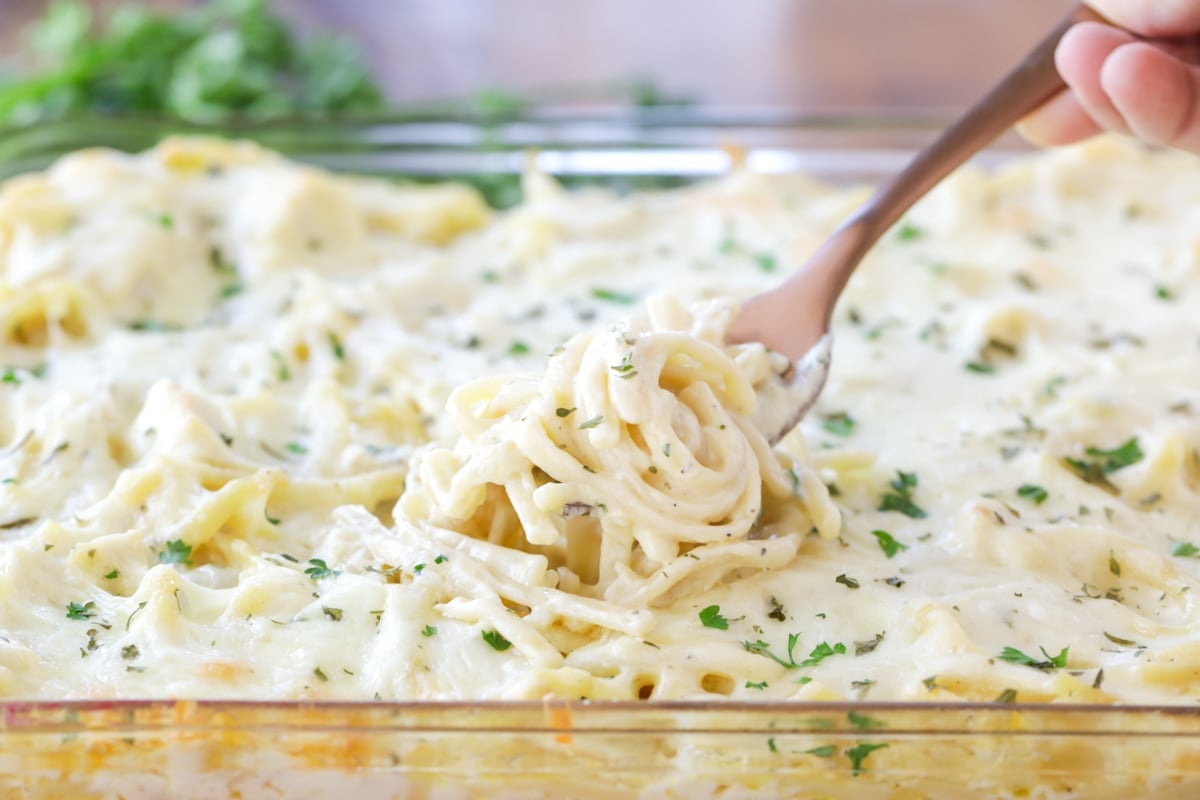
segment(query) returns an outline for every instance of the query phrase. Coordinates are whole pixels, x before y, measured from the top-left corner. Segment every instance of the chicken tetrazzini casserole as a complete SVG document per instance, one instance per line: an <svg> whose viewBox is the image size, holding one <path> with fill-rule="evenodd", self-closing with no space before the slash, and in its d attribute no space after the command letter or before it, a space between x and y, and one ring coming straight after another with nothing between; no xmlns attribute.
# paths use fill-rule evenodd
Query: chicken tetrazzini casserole
<svg viewBox="0 0 1200 800"><path fill-rule="evenodd" d="M852 280L836 312L834 366L826 392L802 426L773 448L750 422L780 359L759 345L726 346L723 334L741 299L779 283L866 195L799 177L739 174L687 189L621 197L598 189L567 192L544 174L527 174L520 207L493 213L470 187L401 185L303 167L249 144L197 138L170 140L143 155L84 150L0 190L0 699L608 700L943 701L1190 704L1200 699L1200 370L1200 161L1110 138L1021 161L992 174L966 169L943 184L879 245ZM850 753L820 747L799 757L839 764L846 779L889 765L883 746Z"/></svg>

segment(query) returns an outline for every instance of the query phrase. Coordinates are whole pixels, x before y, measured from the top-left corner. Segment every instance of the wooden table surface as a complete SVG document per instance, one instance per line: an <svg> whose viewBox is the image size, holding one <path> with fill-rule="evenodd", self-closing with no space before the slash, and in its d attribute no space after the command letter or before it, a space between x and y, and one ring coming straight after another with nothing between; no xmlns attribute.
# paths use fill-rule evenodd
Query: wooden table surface
<svg viewBox="0 0 1200 800"><path fill-rule="evenodd" d="M486 86L520 89L555 84L593 83L637 75L653 79L660 87L715 105L788 107L816 111L851 111L909 108L957 108L975 98L1072 4L1067 0L743 0L424 0L275 0L275 6L305 29L332 28L359 38L389 95L397 100L465 95ZM41 12L46 0L0 0L0 53L12 53L22 24ZM194 4L195 0L156 0L147 4L175 9ZM114 2L94 0L95 6L111 6Z"/></svg>

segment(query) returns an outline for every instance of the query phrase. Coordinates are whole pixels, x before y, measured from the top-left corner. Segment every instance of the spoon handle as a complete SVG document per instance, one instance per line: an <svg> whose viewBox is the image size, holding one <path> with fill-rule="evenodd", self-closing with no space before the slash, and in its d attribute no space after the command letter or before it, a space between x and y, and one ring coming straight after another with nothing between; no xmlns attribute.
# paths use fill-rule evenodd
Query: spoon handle
<svg viewBox="0 0 1200 800"><path fill-rule="evenodd" d="M954 170L989 144L1015 123L1066 87L1055 66L1055 50L1066 32L1077 23L1087 21L1109 22L1081 2L1027 55L1025 59L931 144L918 153L898 175L878 189L874 195L837 229L801 272L795 276L797 283L820 287L821 296L827 299L821 314L824 330L828 327L835 302L859 262L889 228L922 197Z"/></svg>
<svg viewBox="0 0 1200 800"><path fill-rule="evenodd" d="M868 219L873 232L881 236L915 203L950 173L989 144L1022 118L1063 89L1066 85L1055 67L1055 51L1061 39L1074 24L1085 21L1107 21L1080 2L1015 68L934 142L918 154L905 169L875 194L856 215Z"/></svg>

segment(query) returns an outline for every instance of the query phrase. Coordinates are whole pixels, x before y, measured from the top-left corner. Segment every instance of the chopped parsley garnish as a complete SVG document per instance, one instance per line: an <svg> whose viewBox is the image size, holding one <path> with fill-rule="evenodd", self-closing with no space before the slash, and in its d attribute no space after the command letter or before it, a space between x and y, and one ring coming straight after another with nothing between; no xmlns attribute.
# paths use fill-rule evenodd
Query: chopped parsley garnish
<svg viewBox="0 0 1200 800"><path fill-rule="evenodd" d="M633 356L632 352L626 354L620 363L609 368L614 372L622 379L629 379L636 376L638 372L632 361Z"/></svg>
<svg viewBox="0 0 1200 800"><path fill-rule="evenodd" d="M1108 479L1106 474L1100 465L1080 459L1069 457L1064 457L1063 462L1068 467L1084 482L1097 486L1112 494L1117 494L1117 488Z"/></svg>
<svg viewBox="0 0 1200 800"><path fill-rule="evenodd" d="M213 270L219 273L230 275L237 275L237 269L235 265L226 260L222 251L219 247L213 246L209 251L209 260Z"/></svg>
<svg viewBox="0 0 1200 800"><path fill-rule="evenodd" d="M219 294L219 299L228 299L240 294L245 291L245 286L241 283L231 283L221 287Z"/></svg>
<svg viewBox="0 0 1200 800"><path fill-rule="evenodd" d="M1045 235L1034 231L1030 231L1026 233L1026 240L1035 248L1043 250L1050 249L1053 243L1051 239Z"/></svg>
<svg viewBox="0 0 1200 800"><path fill-rule="evenodd" d="M863 763L870 754L878 750L888 747L886 743L873 744L871 743L860 743L855 746L846 750L846 754L851 762L853 775L858 775L864 770Z"/></svg>
<svg viewBox="0 0 1200 800"><path fill-rule="evenodd" d="M850 589L857 589L861 586L857 579L849 577L844 573L839 575L835 578L835 582L844 585Z"/></svg>
<svg viewBox="0 0 1200 800"><path fill-rule="evenodd" d="M113 580L119 578L120 574L118 569L114 569L108 573L104 577L108 580Z"/></svg>
<svg viewBox="0 0 1200 800"><path fill-rule="evenodd" d="M158 215L157 221L160 226L168 230L173 228L174 222L173 218L170 214L163 212Z"/></svg>
<svg viewBox="0 0 1200 800"><path fill-rule="evenodd" d="M754 689L761 690L766 689L768 685L767 681L756 682L746 681L745 688L750 689Z"/></svg>
<svg viewBox="0 0 1200 800"><path fill-rule="evenodd" d="M721 630L727 630L729 627L729 620L721 614L719 605L711 605L706 607L699 612L699 618L703 626L706 627Z"/></svg>
<svg viewBox="0 0 1200 800"><path fill-rule="evenodd" d="M971 361L964 364L964 368L968 371L980 374L992 374L997 371L993 365L981 362Z"/></svg>
<svg viewBox="0 0 1200 800"><path fill-rule="evenodd" d="M1090 445L1084 452L1093 460L1088 460L1064 457L1063 461L1078 477L1086 482L1100 487L1114 494L1117 488L1107 479L1108 475L1140 461L1145 457L1140 448L1137 437L1133 437L1118 447L1110 450L1104 450Z"/></svg>
<svg viewBox="0 0 1200 800"><path fill-rule="evenodd" d="M580 424L579 429L584 430L596 427L604 421L604 415L598 415Z"/></svg>
<svg viewBox="0 0 1200 800"><path fill-rule="evenodd" d="M980 351L981 357L986 361L996 354L1006 357L1016 357L1018 354L1018 347L1006 341L995 338L989 338Z"/></svg>
<svg viewBox="0 0 1200 800"><path fill-rule="evenodd" d="M1182 557L1200 557L1200 548L1189 542L1176 542L1173 546L1171 552L1171 556Z"/></svg>
<svg viewBox="0 0 1200 800"><path fill-rule="evenodd" d="M164 564L182 564L186 566L191 566L191 562L192 546L187 544L181 540L166 541L165 550L158 552L159 563Z"/></svg>
<svg viewBox="0 0 1200 800"><path fill-rule="evenodd" d="M279 381L284 382L291 380L291 374L287 364L282 355L279 351L272 350L271 355L276 367L276 376Z"/></svg>
<svg viewBox="0 0 1200 800"><path fill-rule="evenodd" d="M780 602L773 596L770 599L770 603L771 607L767 615L770 618L783 623L786 619L786 611Z"/></svg>
<svg viewBox="0 0 1200 800"><path fill-rule="evenodd" d="M775 256L768 253L761 253L754 256L755 262L762 272L770 273L775 271L777 264Z"/></svg>
<svg viewBox="0 0 1200 800"><path fill-rule="evenodd" d="M1120 646L1129 647L1138 647L1137 643L1134 641L1116 636L1105 631L1103 634L1109 641Z"/></svg>
<svg viewBox="0 0 1200 800"><path fill-rule="evenodd" d="M146 607L148 601L142 601L134 611L128 617L125 625L125 629L127 632L130 628L131 623L134 617Z"/></svg>
<svg viewBox="0 0 1200 800"><path fill-rule="evenodd" d="M399 567L391 565L387 563L383 563L380 567L369 565L365 567L365 571L378 573L382 576L387 584L398 584L402 582L403 570Z"/></svg>
<svg viewBox="0 0 1200 800"><path fill-rule="evenodd" d="M792 633L788 635L787 661L771 652L769 644L762 640L742 642L743 648L748 652L763 655L773 660L785 669L794 669L800 666L795 660L793 655L794 649L799 639L799 634Z"/></svg>
<svg viewBox="0 0 1200 800"><path fill-rule="evenodd" d="M1109 568L1110 571L1114 576L1121 577L1121 566L1119 561L1115 557L1114 553L1110 549Z"/></svg>
<svg viewBox="0 0 1200 800"><path fill-rule="evenodd" d="M511 642L498 632L494 630L486 630L481 632L482 639L491 647L495 650L501 652L505 651L510 648Z"/></svg>
<svg viewBox="0 0 1200 800"><path fill-rule="evenodd" d="M345 356L344 348L337 334L333 332L328 332L328 340L334 356L338 361L343 361Z"/></svg>
<svg viewBox="0 0 1200 800"><path fill-rule="evenodd" d="M47 365L43 363L37 365L30 369L11 368L6 368L0 375L0 383L6 383L15 385L19 385L27 378L33 378L40 379L45 376L47 369Z"/></svg>
<svg viewBox="0 0 1200 800"><path fill-rule="evenodd" d="M161 333L166 332L177 331L181 329L179 325L151 319L145 320L137 320L129 323L127 327L131 330L141 332L156 332Z"/></svg>
<svg viewBox="0 0 1200 800"><path fill-rule="evenodd" d="M74 620L86 620L95 617L95 602L89 601L83 604L72 602L66 607L66 618Z"/></svg>
<svg viewBox="0 0 1200 800"><path fill-rule="evenodd" d="M909 550L908 546L896 540L889 532L882 530L875 530L871 533L876 539L881 549L888 559L892 558L899 552Z"/></svg>
<svg viewBox="0 0 1200 800"><path fill-rule="evenodd" d="M883 511L896 511L914 519L921 519L927 516L926 512L913 501L912 491L918 484L918 478L916 474L897 470L897 477L889 483L893 491L885 493L881 498L878 510Z"/></svg>
<svg viewBox="0 0 1200 800"><path fill-rule="evenodd" d="M1004 704L1014 704L1017 700L1017 690L1010 688L1006 688L997 696L994 702Z"/></svg>
<svg viewBox="0 0 1200 800"><path fill-rule="evenodd" d="M605 288L596 287L591 289L590 295L595 299L614 303L628 305L634 303L637 299L636 295Z"/></svg>
<svg viewBox="0 0 1200 800"><path fill-rule="evenodd" d="M516 356L528 354L530 351L529 345L522 341L516 340L511 343L508 349L508 354L511 356Z"/></svg>
<svg viewBox="0 0 1200 800"><path fill-rule="evenodd" d="M832 745L828 745L826 746L821 746L802 751L806 754L808 754L823 758L829 758L834 756L836 752L836 746Z"/></svg>
<svg viewBox="0 0 1200 800"><path fill-rule="evenodd" d="M139 650L136 645L130 644L121 648L120 653L122 659L129 660L136 659L139 655Z"/></svg>
<svg viewBox="0 0 1200 800"><path fill-rule="evenodd" d="M1164 285L1158 285L1155 290L1155 297L1161 300L1168 301L1173 300L1175 296L1174 292L1168 287Z"/></svg>
<svg viewBox="0 0 1200 800"><path fill-rule="evenodd" d="M1006 646L998 657L1002 660L1011 663L1046 670L1065 667L1067 662L1069 647L1064 647L1057 656L1052 656L1043 647L1039 648L1045 659L1041 660L1031 657L1012 647Z"/></svg>
<svg viewBox="0 0 1200 800"><path fill-rule="evenodd" d="M866 331L864 335L867 340L872 341L879 340L888 329L902 324L900 320L892 319L887 319L873 326Z"/></svg>
<svg viewBox="0 0 1200 800"><path fill-rule="evenodd" d="M1101 469L1106 473L1114 472L1141 461L1144 455L1139 446L1137 437L1133 437L1118 447L1110 450L1105 450L1094 447L1088 447L1085 452L1088 456L1104 459L1100 463Z"/></svg>
<svg viewBox="0 0 1200 800"><path fill-rule="evenodd" d="M437 634L437 627L426 624L421 632L422 636L429 638Z"/></svg>
<svg viewBox="0 0 1200 800"><path fill-rule="evenodd" d="M289 442L285 444L285 449L290 452L297 455L304 455L308 453L308 448L303 444L296 442Z"/></svg>
<svg viewBox="0 0 1200 800"><path fill-rule="evenodd" d="M322 606L322 610L325 616L327 616L331 621L340 622L343 618L343 613L342 609Z"/></svg>
<svg viewBox="0 0 1200 800"><path fill-rule="evenodd" d="M844 644L839 642L831 646L826 642L822 642L813 648L808 657L798 665L802 667L818 665L825 659L831 656L846 653L846 648Z"/></svg>
<svg viewBox="0 0 1200 800"><path fill-rule="evenodd" d="M823 430L830 434L842 437L849 437L853 432L857 422L846 412L841 411L823 415L820 424Z"/></svg>
<svg viewBox="0 0 1200 800"><path fill-rule="evenodd" d="M571 408L560 407L556 409L556 416L560 418L564 418L568 416L573 413L577 409L573 407Z"/></svg>
<svg viewBox="0 0 1200 800"><path fill-rule="evenodd" d="M794 468L789 468L787 472L790 478L792 485L793 494L797 495L801 495L801 479Z"/></svg>
<svg viewBox="0 0 1200 800"><path fill-rule="evenodd" d="M316 666L313 670L313 674L320 680L323 682L328 682L329 679L320 666Z"/></svg>
<svg viewBox="0 0 1200 800"><path fill-rule="evenodd" d="M1048 493L1046 489L1038 485L1028 484L1023 484L1017 490L1017 495L1022 498L1027 499L1038 505L1042 504L1048 497Z"/></svg>
<svg viewBox="0 0 1200 800"><path fill-rule="evenodd" d="M923 234L923 230L917 226L909 222L904 222L898 227L896 235L900 241L911 241L921 237Z"/></svg>
<svg viewBox="0 0 1200 800"><path fill-rule="evenodd" d="M1067 379L1064 375L1059 375L1052 378L1045 383L1039 392L1039 396L1046 399L1057 399L1059 387L1066 383Z"/></svg>
<svg viewBox="0 0 1200 800"><path fill-rule="evenodd" d="M441 564L446 562L449 560L448 556L442 555L438 555L434 560L434 564Z"/></svg>
<svg viewBox="0 0 1200 800"><path fill-rule="evenodd" d="M341 573L340 571L329 568L324 560L315 558L308 561L310 566L304 570L304 573L309 576L312 580L316 581L335 576Z"/></svg>
<svg viewBox="0 0 1200 800"><path fill-rule="evenodd" d="M875 635L873 639L864 641L855 642L855 656L862 656L873 652L884 639L886 632L880 632Z"/></svg>

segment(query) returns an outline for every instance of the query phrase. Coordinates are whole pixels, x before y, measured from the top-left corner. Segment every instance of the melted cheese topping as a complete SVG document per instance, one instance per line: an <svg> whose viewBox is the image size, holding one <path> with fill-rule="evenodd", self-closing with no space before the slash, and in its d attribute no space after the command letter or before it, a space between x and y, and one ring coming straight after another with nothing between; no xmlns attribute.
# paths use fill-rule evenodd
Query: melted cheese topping
<svg viewBox="0 0 1200 800"><path fill-rule="evenodd" d="M693 189L623 198L596 191L565 193L543 176L527 177L525 205L496 216L463 186L409 187L321 173L242 144L177 139L139 157L84 151L0 191L0 697L48 698L176 696L258 698L738 698L1190 702L1200 685L1200 627L1192 589L1200 575L1200 374L1195 370L1200 252L1200 165L1109 139L1016 164L993 176L963 170L921 204L856 273L838 310L831 381L809 420L772 450L751 422L780 364L760 346L725 347L722 334L740 298L769 287L796 266L864 195L806 180L740 174Z"/></svg>

